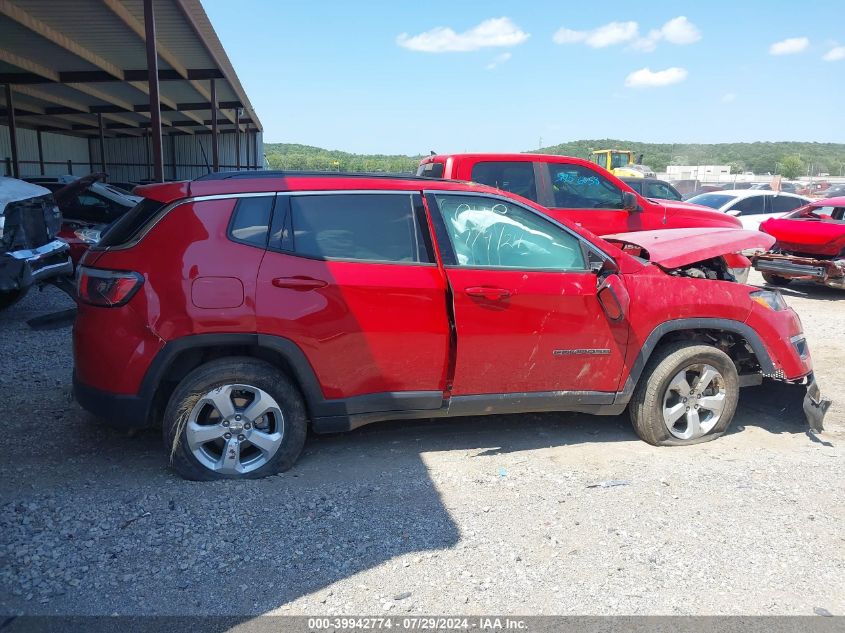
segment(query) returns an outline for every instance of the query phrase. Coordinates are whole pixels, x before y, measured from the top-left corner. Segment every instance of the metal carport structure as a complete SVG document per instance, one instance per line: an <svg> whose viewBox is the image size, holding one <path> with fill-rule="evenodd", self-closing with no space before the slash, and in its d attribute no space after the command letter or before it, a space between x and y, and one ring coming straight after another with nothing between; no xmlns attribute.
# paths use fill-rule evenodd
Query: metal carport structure
<svg viewBox="0 0 845 633"><path fill-rule="evenodd" d="M213 169L260 169L263 165L262 126L199 0L0 0L0 85L4 86L1 114L7 124L0 128L0 157L9 175L20 176L106 170L113 180L132 181L191 178Z"/></svg>

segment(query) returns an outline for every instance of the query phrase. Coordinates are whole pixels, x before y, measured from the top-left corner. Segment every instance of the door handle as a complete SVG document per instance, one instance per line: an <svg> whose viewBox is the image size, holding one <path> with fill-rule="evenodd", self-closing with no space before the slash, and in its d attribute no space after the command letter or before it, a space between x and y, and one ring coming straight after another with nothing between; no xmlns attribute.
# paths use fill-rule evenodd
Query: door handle
<svg viewBox="0 0 845 633"><path fill-rule="evenodd" d="M291 277L280 277L272 279L272 285L278 288L292 289L299 291L306 291L325 287L329 284L325 281L305 276L295 276Z"/></svg>
<svg viewBox="0 0 845 633"><path fill-rule="evenodd" d="M482 298L490 300L501 300L509 297L511 293L507 289L490 287L469 287L464 290L468 296Z"/></svg>

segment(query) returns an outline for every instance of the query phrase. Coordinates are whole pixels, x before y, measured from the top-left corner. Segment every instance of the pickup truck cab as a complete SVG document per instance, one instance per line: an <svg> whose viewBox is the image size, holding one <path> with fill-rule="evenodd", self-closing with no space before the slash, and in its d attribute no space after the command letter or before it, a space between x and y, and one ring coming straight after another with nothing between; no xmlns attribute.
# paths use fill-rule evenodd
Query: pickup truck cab
<svg viewBox="0 0 845 633"><path fill-rule="evenodd" d="M422 160L417 171L418 176L469 181L484 184L519 195L545 207L553 218L570 220L599 236L616 233L669 228L711 227L742 228L740 220L691 203L653 199L642 196L614 175L590 161L568 156L536 154L486 154L471 154L432 155Z"/></svg>

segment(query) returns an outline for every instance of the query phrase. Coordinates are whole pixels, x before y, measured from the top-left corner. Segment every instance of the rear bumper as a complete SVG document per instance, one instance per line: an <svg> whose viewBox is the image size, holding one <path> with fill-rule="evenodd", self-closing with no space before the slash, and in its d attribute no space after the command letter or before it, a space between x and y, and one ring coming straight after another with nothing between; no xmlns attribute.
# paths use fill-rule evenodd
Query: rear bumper
<svg viewBox="0 0 845 633"><path fill-rule="evenodd" d="M134 429L144 428L150 425L149 418L149 402L145 399L136 395L116 394L91 387L80 382L74 373L73 380L73 391L76 401L85 409L97 417L106 421L111 425L119 428Z"/></svg>
<svg viewBox="0 0 845 633"><path fill-rule="evenodd" d="M845 260L818 259L784 254L768 253L753 257L754 268L761 272L773 274L788 279L809 280L832 287L845 289Z"/></svg>
<svg viewBox="0 0 845 633"><path fill-rule="evenodd" d="M25 288L55 277L73 274L73 264L68 255L69 246L61 240L54 240L35 249L25 249L4 253L0 258L0 291L12 291Z"/></svg>

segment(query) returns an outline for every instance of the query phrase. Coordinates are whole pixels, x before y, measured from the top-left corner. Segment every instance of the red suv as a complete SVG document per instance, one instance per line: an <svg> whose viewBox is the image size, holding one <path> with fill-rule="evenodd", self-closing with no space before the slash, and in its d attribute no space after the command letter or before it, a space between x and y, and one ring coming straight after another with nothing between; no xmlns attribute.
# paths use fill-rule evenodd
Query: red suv
<svg viewBox="0 0 845 633"><path fill-rule="evenodd" d="M629 406L634 429L645 441L658 445L690 444L722 435L733 417L740 386L759 383L763 374L808 383L807 408L820 423L825 407L812 376L811 360L799 320L778 293L734 282L721 254L772 243L766 234L732 229L680 229L598 238L574 224L546 216L542 207L486 186L420 178L262 172L217 174L193 181L146 186L136 190L146 199L115 223L83 259L79 277L79 313L74 327L75 395L89 411L127 426L161 425L173 468L189 479L260 477L290 468L303 447L309 422L316 432L342 432L379 420L551 411L617 414Z"/></svg>

